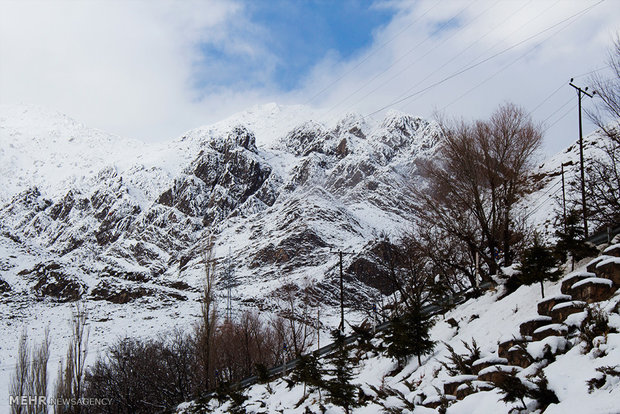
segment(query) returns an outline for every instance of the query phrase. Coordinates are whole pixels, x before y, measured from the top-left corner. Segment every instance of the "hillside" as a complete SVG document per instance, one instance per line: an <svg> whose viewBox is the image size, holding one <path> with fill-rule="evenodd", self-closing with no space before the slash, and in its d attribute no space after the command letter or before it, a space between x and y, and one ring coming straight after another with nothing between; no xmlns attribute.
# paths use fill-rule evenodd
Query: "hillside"
<svg viewBox="0 0 620 414"><path fill-rule="evenodd" d="M271 104L251 109L215 124L194 129L167 144L149 145L90 129L67 116L31 106L0 107L0 166L3 179L0 194L0 335L10 340L0 342L0 408L5 406L9 378L14 366L19 334L25 329L31 338L38 338L47 326L51 327L52 365L63 358L70 333L68 324L75 301L85 302L90 314L89 364L119 336L152 337L180 326L190 331L197 319L204 271L201 255L208 234L215 236L215 256L235 269L236 286L232 291L233 313L255 308L267 315L273 312L278 290L285 281L311 292L321 308L322 344L328 339L328 330L338 324L338 250L350 252L344 259L347 322L358 323L386 291L386 278L376 260L376 249L383 236L397 237L410 226L413 200L409 188L420 183L416 163L433 156L439 136L435 123L394 111L378 122L351 113L331 126L311 119L311 112L303 107L282 107ZM575 145L540 166L533 174L536 191L523 200L533 222L548 229L557 202L560 164L577 156ZM596 134L587 138L586 154L596 156ZM225 289L217 288L217 300L221 310L225 305ZM568 179L576 173L575 163L566 170ZM437 331L438 339L449 334Z"/></svg>
<svg viewBox="0 0 620 414"><path fill-rule="evenodd" d="M337 270L337 249L355 251L361 257L383 231L396 234L409 223L407 184L415 172L415 160L430 154L438 136L432 123L395 111L376 124L352 113L331 127L309 119L301 107L280 107L270 104L247 111L213 125L197 128L166 144L146 145L90 129L64 115L33 107L2 107L0 114L0 165L6 168L0 200L0 265L2 285L0 332L13 340L0 343L0 399L4 405L8 374L13 366L19 332L25 327L32 337L38 337L46 326L52 325L52 356L57 362L65 352L71 310L75 299L85 301L90 310L92 327L90 359L109 342L126 333L148 337L176 326L191 326L199 310L198 300L203 275L200 253L208 232L216 237L215 255L232 263L239 286L233 292L235 313L247 308L269 310L272 293L282 284L282 277L301 286L318 285L326 321L335 314ZM364 266L358 277L347 280L347 304L360 303L351 299L377 295L377 280L367 279ZM347 268L359 257L346 256Z"/></svg>
<svg viewBox="0 0 620 414"><path fill-rule="evenodd" d="M414 357L401 369L397 369L397 361L385 355L384 342L380 336L372 340L372 351L367 346L353 345L349 352L354 363L352 383L366 399L364 405L351 409L352 413L398 412L403 413L476 413L540 412L540 405L532 398L524 398L525 410L519 400L509 403L502 401L504 395L495 384L502 379L497 372L511 370L533 390L541 372L548 382L548 388L560 400L545 407L544 413L617 413L620 391L620 291L615 291L620 273L616 270L608 271L620 261L615 255L620 254L620 244L615 244L605 249L602 256L583 260L576 269L556 282L545 282L545 300L541 299L539 285L523 286L507 297L502 287L488 291L478 298L472 299L437 317L431 336L438 343L433 354L425 358L420 367ZM250 413L344 413L343 409L330 403L326 393L311 387L304 399L304 384L293 384L290 375L266 384L255 385L242 391L244 398L240 410ZM230 412L237 406L229 400L213 398L209 403L187 403L180 406L177 413ZM466 361L463 365L469 372L450 373L448 368L460 370L450 362L450 347ZM593 320L589 315L588 309L596 315L600 311L608 320L598 331L593 330ZM615 374L604 374L596 369L615 366ZM479 354L473 358L470 351L474 342L479 348ZM597 380L589 391L589 383L593 378ZM329 363L323 362L323 368L329 368ZM616 280L614 289L610 278ZM604 288L590 288L598 285Z"/></svg>

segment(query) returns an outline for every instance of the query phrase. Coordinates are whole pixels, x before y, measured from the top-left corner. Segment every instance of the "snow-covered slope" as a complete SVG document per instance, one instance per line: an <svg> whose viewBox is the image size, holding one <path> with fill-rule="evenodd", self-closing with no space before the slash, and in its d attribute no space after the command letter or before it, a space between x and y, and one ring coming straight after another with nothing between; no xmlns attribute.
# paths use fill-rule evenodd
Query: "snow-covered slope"
<svg viewBox="0 0 620 414"><path fill-rule="evenodd" d="M343 250L356 253L345 256L347 305L369 307L382 285L380 273L370 278L359 260L372 250L381 234L396 236L409 227L412 201L408 188L417 181L416 161L433 155L439 134L433 123L400 112L391 112L379 123L351 113L331 126L318 121L307 108L269 104L240 113L214 125L197 128L166 144L148 145L89 129L64 115L29 106L0 107L0 333L8 341L0 343L0 408L15 355L18 334L25 327L34 338L51 324L53 357L58 361L66 349L67 321L75 299L86 301L91 315L91 358L118 335L153 335L174 326L191 326L199 311L198 300L202 279L201 253L209 233L215 237L215 256L231 259L239 285L233 292L236 311L250 305L269 310L271 297L284 278L289 282L318 288L326 322L336 318L338 258L334 251ZM558 180L555 161L541 172L539 198Z"/></svg>
<svg viewBox="0 0 620 414"><path fill-rule="evenodd" d="M576 200L580 202L581 193L574 191L580 181L580 150L578 141L550 158L541 162L539 166L532 172L531 177L532 184L535 191L525 196L521 202L519 208L530 222L538 226L540 232L553 234L554 220L557 214L562 211L562 164L564 164L564 175L567 209ZM592 160L605 159L604 148L606 141L598 132L593 132L584 138L584 161L586 169Z"/></svg>
<svg viewBox="0 0 620 414"><path fill-rule="evenodd" d="M385 412L421 414L441 412L436 408L425 407L431 402L445 398L444 412L451 414L491 413L495 414L516 412L537 413L542 412L532 398L524 398L527 409L523 409L520 401L509 403L502 401L504 394L490 383L478 380L482 370L476 375L451 376L443 363L451 365L449 347L462 355L468 355L466 347L476 343L480 350L479 363L486 364L492 361L501 364L508 363L497 356L498 343L520 337L520 324L539 316L537 312L537 303L542 302L538 284L524 287L505 297L503 287L487 292L479 298L471 299L442 316L437 316L435 325L431 331L431 338L438 342L432 354L422 359L421 366L414 356L401 370L394 359L387 357L380 338L373 339L374 350L369 351L354 347L351 351L352 359L358 361L354 366L352 382L365 397L365 403L350 410L355 414L371 414ZM554 392L559 401L548 406L544 413L582 413L615 414L619 413L620 389L620 377L611 375L604 376L596 370L606 366L620 368L620 289L609 299L592 303L589 307L602 310L608 316L609 332L594 339L595 347L587 349L580 330L586 315L585 311L570 314L562 325L566 330L563 336L551 336L530 342L526 348L529 354L537 360L525 368L511 367L520 371L517 376L523 380L541 371L546 376L549 389ZM298 413L345 413L343 409L331 403L325 394L299 383L291 386L290 377L252 386L241 392L247 397L242 409L249 413L275 412ZM178 413L195 412L226 413L233 406L230 400L219 401L215 398L201 406L189 402L180 405ZM452 395L444 396L444 384L466 379L482 389L456 401ZM545 282L546 300L560 295L561 282ZM589 391L588 381L594 377L601 381ZM576 274L585 270L586 259L576 268ZM497 369L492 366L486 370Z"/></svg>
<svg viewBox="0 0 620 414"><path fill-rule="evenodd" d="M17 336L24 326L37 338L48 323L59 327L52 330L54 358L60 358L65 348L66 322L76 299L86 300L91 313L93 350L120 333L152 335L175 324L190 325L200 308L196 301L202 282L201 252L208 234L214 235L216 257L230 256L240 285L234 292L235 310L249 300L263 309L268 308L271 293L280 286L282 276L298 284L319 286L328 319L336 300L337 256L332 251L342 249L362 254L381 233L397 234L408 225L410 200L406 189L415 175L415 160L431 155L438 137L433 123L394 111L378 124L351 113L331 127L311 119L307 108L268 105L250 110L213 125L195 129L164 145L147 145L92 130L63 115L33 107L4 107L0 109L0 164L2 179L0 198L0 279L4 281L0 299L0 335L14 339L0 345L0 377L8 377L17 344ZM353 278L347 281L348 304L376 295L376 281ZM347 256L345 267L356 261L356 256ZM7 388L0 383L0 405Z"/></svg>

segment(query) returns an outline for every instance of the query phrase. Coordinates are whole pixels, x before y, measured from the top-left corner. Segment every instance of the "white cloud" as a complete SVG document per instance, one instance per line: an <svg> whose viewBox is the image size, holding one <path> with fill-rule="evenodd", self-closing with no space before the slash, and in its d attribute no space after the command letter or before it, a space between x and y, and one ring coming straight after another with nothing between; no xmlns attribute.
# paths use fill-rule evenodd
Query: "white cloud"
<svg viewBox="0 0 620 414"><path fill-rule="evenodd" d="M228 1L189 2L113 2L91 1L1 2L0 33L0 98L3 103L19 102L40 104L69 114L92 126L143 139L169 138L195 125L202 109L196 102L192 83L195 66L201 56L196 46L200 41L228 49L237 48L239 54L249 53L248 46L230 40L229 23L242 9L239 5Z"/></svg>
<svg viewBox="0 0 620 414"><path fill-rule="evenodd" d="M450 1L438 3L433 0L376 2L375 7L393 7L398 11L388 25L375 31L373 44L347 61L331 50L312 68L299 89L282 93L273 74L275 66L284 59L269 48L269 29L251 21L243 3L230 1L136 2L105 2L93 1L7 1L0 3L0 103L24 102L44 105L68 114L92 126L131 137L149 140L170 139L193 127L213 121L261 102L306 103L326 108L324 115L330 119L353 109L368 114L400 97L417 91L487 57L520 42L597 2L579 0L499 2L482 0L472 2ZM616 2L607 0L577 19L558 26L414 98L402 102L393 107L427 117L444 108L447 114L468 117L486 117L500 103L510 100L532 109L553 91L566 84L532 115L541 121L576 94L567 84L569 78L602 66L620 15ZM576 109L548 131L548 148L554 152L576 138ZM199 44L226 51L227 60L200 53ZM436 31L458 13L458 26ZM548 121L552 122L571 109L573 102ZM209 84L208 88L196 89L201 82Z"/></svg>
<svg viewBox="0 0 620 414"><path fill-rule="evenodd" d="M375 44L384 46L371 48L361 59L367 59L361 67L351 70L358 63L326 61L317 66L308 81L308 90L322 84L329 84L329 79L348 74L324 95L319 103L331 109L326 115L336 117L354 107L366 115L402 97L416 92L494 54L518 44L528 38L534 38L424 93L393 106L398 109L428 117L436 110L443 110L449 115L472 117L487 117L501 102L512 101L531 110L556 89L561 89L532 114L535 120L542 121L557 108L573 98L576 106L575 91L567 85L570 78L603 66L620 14L615 2L607 1L597 5L587 13L554 26L598 1L562 1L496 2L484 1L468 2L417 2L391 2L402 10L384 31L377 34ZM547 131L547 150L553 153L577 138L576 109L571 113L572 103L546 122L550 125L568 111L568 115ZM444 30L432 36L438 25L446 22L457 14L461 27ZM428 13L405 32L401 30L424 13ZM577 81L583 84L588 81L585 76ZM364 72L371 67L371 73Z"/></svg>

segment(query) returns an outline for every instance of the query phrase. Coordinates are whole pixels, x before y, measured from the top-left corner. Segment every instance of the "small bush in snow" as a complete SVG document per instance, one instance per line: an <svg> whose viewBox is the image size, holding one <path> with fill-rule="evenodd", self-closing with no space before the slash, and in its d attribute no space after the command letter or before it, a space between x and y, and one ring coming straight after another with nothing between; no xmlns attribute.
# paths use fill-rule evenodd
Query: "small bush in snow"
<svg viewBox="0 0 620 414"><path fill-rule="evenodd" d="M596 337L607 337L608 333L615 331L609 325L608 314L598 306L594 306L590 306L586 308L586 316L582 322L580 329L580 334L579 336L582 341L582 345L585 353L589 352L596 347Z"/></svg>
<svg viewBox="0 0 620 414"><path fill-rule="evenodd" d="M598 372L597 376L587 381L588 387L588 392L591 393L596 389L601 389L607 382L611 377L615 377L620 379L620 366L603 366L596 369Z"/></svg>
<svg viewBox="0 0 620 414"><path fill-rule="evenodd" d="M450 353L448 361L440 362L442 366L446 369L451 376L464 375L469 375L474 374L472 367L473 363L481 357L481 351L474 339L472 339L471 345L464 341L462 342L468 353L460 354L456 353L453 347L446 343L446 347Z"/></svg>
<svg viewBox="0 0 620 414"><path fill-rule="evenodd" d="M558 403L559 401L556 395L552 390L548 388L548 382L546 377L541 369L533 376L533 381L525 381L516 376L516 372L503 372L499 375L499 379L494 383L504 395L501 400L508 403L520 401L524 409L528 409L525 403L525 398L530 398L536 401L539 409L543 412L551 404Z"/></svg>
<svg viewBox="0 0 620 414"><path fill-rule="evenodd" d="M511 277L509 288L515 290L521 284L529 285L534 283L539 282L541 287L541 294L544 299L544 287L543 282L546 280L556 280L559 275L557 268L558 262L551 249L543 244L536 235L532 246L524 250L522 255L521 264L517 267L520 273Z"/></svg>

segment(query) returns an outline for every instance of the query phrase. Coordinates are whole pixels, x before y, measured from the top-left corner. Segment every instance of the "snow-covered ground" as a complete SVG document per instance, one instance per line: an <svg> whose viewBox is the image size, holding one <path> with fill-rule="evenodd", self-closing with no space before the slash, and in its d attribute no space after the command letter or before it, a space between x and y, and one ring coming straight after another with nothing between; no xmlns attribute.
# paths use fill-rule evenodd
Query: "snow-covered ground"
<svg viewBox="0 0 620 414"><path fill-rule="evenodd" d="M101 173L113 172L107 180L126 192L122 197L137 205L145 213L196 158L207 141L221 139L236 125L243 124L255 134L258 151L250 157L265 163L281 181L274 184L280 190L296 173L296 168L307 174L309 184L289 191L292 196L254 213L251 204L241 215L229 217L221 229L215 250L216 256L232 255L242 258L238 276L246 282L233 292L237 309L242 310L241 299L266 296L279 285L280 267L268 264L256 269L249 266L252 253L271 244L276 245L294 231L313 230L328 246L316 249L312 266L298 266L286 275L295 283L318 283L335 274L337 258L332 249L359 251L383 231L395 237L410 224L401 208L406 202L406 187L402 180L415 157L426 153L433 144L433 127L418 118L391 111L381 124L350 113L334 125L323 125L307 107L269 104L249 109L213 125L197 128L168 143L149 145L91 129L64 115L31 106L0 107L0 207L16 194L34 185L41 191L41 197L59 204L72 189L86 197L99 190L104 193L109 182L100 180ZM0 412L7 411L9 379L14 366L19 335L26 330L33 345L49 325L52 343L49 370L51 378L55 377L56 365L66 352L70 330L69 325L73 304L34 298L30 291L33 283L19 273L51 260L61 263L69 273L92 287L101 265L97 260L111 252L87 242L82 252L63 255L46 246L52 235L44 231L39 241L27 230L21 244L0 234L0 276L11 285L13 291L0 298ZM168 262L170 253L149 245L165 262L167 271L158 279L166 281L182 280L193 288L182 292L188 300L167 300L165 286L147 280L142 287L156 289L159 296L140 298L122 305L101 301L89 301L90 318L89 363L109 344L122 335L151 337L174 328L191 328L199 313L198 292L201 282L201 265L193 259L182 273L180 265ZM532 299L522 298L509 305L514 297L526 296L521 290L500 302L495 302L497 294L488 294L479 301L467 304L447 316L460 320L459 338L497 338L517 332L519 319L533 316L536 288L529 289ZM541 189L526 200L532 221L545 224L552 215L558 191L559 167L566 159L575 160L578 148L574 146L543 165L539 172L548 176L541 184ZM332 150L344 136L350 153L342 159L332 156L299 155L307 149L284 141L290 131L298 128L315 134L313 139L329 137L328 149ZM389 360L369 359L360 366L359 381L373 381L391 370ZM327 306L320 311L325 326L337 326L339 310ZM454 340L454 329L440 321L433 332L438 340ZM427 395L433 394L431 376L435 368L423 368L414 375L419 375ZM68 229L79 234L90 225L91 217L86 217ZM126 265L127 269L141 271L150 270L133 262ZM440 345L429 366L446 352ZM132 237L117 243L123 248L136 241ZM6 216L7 221L20 221L23 215ZM491 352L492 345L479 341L485 352ZM358 321L363 316L348 314L350 322ZM320 344L326 344L329 336L325 332ZM8 230L19 226L2 222ZM283 219L290 220L290 227L282 226ZM481 318L467 322L474 313ZM350 181L343 184L339 181L343 176ZM365 179L356 184L360 174ZM372 172L364 175L369 165ZM504 325L500 320L513 321Z"/></svg>
<svg viewBox="0 0 620 414"><path fill-rule="evenodd" d="M452 346L458 353L466 353L463 342L471 343L474 339L481 350L482 358L496 356L498 342L520 336L519 324L537 316L537 303L541 300L540 285L521 286L516 292L501 299L502 289L487 292L480 298L472 299L441 316L436 317L436 323L432 330L431 338L438 342L433 354L423 359L423 365L419 367L416 358L412 358L403 370L394 375L396 361L375 352L365 354L354 371L353 383L366 394L377 397L372 388L391 387L403 393L407 400L416 403L414 414L434 413L438 411L420 405L423 399L438 395L449 375L441 365L441 361L447 361L449 353L445 344ZM602 388L589 393L587 381L597 375L596 368L604 366L620 366L620 333L609 333L593 351L585 353L578 337L570 340L571 347L566 353L556 355L556 360L542 369L560 402L549 406L544 412L557 414L578 413L619 414L620 410L620 378L613 378ZM328 414L344 413L343 409L326 402L324 390L321 400L317 391L311 391L303 402L303 385L299 384L289 389L285 380L279 379L267 384L254 385L243 392L249 397L244 406L248 413L270 412L300 413L320 413L319 404L324 404ZM501 401L502 394L495 389L474 393L449 406L446 412L451 414L491 413L495 414L508 413L517 403L508 404ZM609 313L609 325L620 332L620 317L618 310L620 295L619 290L610 300L597 303L601 308ZM537 343L530 343L527 350L533 355L540 354L544 345L557 346L561 338L549 337ZM351 410L356 414L375 414L385 409L380 404L371 403ZM397 397L389 397L381 402L403 413L410 412ZM213 399L208 408L208 412L225 413L230 406L230 402L220 403ZM545 282L545 298L560 294L560 282ZM578 325L585 316L584 312L570 316L566 323ZM534 373L540 365L536 363L522 371L521 376ZM537 412L535 401L526 399L529 412ZM458 322L456 329L445 321L452 318ZM187 403L180 406L181 411L192 405ZM587 261L582 261L581 271Z"/></svg>

